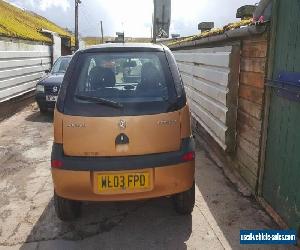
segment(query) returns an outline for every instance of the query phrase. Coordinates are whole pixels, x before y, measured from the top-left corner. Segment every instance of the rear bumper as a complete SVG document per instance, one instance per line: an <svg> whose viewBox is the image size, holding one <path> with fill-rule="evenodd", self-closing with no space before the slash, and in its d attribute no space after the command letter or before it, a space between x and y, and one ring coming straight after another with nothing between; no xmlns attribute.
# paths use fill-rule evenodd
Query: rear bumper
<svg viewBox="0 0 300 250"><path fill-rule="evenodd" d="M77 157L65 156L63 149L63 144L54 143L52 149L51 160L58 160L63 163L60 169L76 171L112 171L131 170L151 168L155 168L165 166L176 165L184 162L182 158L186 153L196 150L195 149L194 139L192 137L188 138L182 139L180 151L163 153L133 156L107 157Z"/></svg>
<svg viewBox="0 0 300 250"><path fill-rule="evenodd" d="M94 183L96 172L90 171L76 171L57 169L52 169L52 175L55 191L60 196L69 199L83 201L119 201L132 200L145 199L166 196L182 192L187 190L192 187L194 180L195 164L194 160L189 162L155 168L152 169L153 173L153 188L149 191L134 193L110 194L98 194L94 192L96 183Z"/></svg>
<svg viewBox="0 0 300 250"><path fill-rule="evenodd" d="M182 158L188 152L194 151L194 142L193 138L187 138L182 140L180 151L155 154L136 156L114 157L70 157L63 155L63 144L53 144L51 160L58 160L62 163L62 167L58 169L52 167L52 174L55 191L60 196L68 199L86 201L115 201L145 199L171 195L185 191L192 187L194 181L195 161L184 162ZM95 176L100 173L109 172L145 171L148 170L152 173L152 189L146 191L135 193L109 194L99 194L96 190L96 180Z"/></svg>
<svg viewBox="0 0 300 250"><path fill-rule="evenodd" d="M56 102L52 102L46 101L46 95L44 94L39 94L41 93L37 94L36 93L35 99L38 104L39 107L45 108L54 109L55 107Z"/></svg>

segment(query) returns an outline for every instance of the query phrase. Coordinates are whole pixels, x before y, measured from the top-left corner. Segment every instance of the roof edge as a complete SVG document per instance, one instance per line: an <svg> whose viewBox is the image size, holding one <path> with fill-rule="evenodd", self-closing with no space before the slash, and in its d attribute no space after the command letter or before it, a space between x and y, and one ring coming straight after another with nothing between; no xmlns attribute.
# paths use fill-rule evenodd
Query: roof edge
<svg viewBox="0 0 300 250"><path fill-rule="evenodd" d="M126 51L146 51L144 52L151 51L163 51L163 47L161 44L143 43L106 43L104 44L94 45L81 50L83 52L110 52L117 51L115 52Z"/></svg>
<svg viewBox="0 0 300 250"><path fill-rule="evenodd" d="M14 41L21 42L25 43L32 44L48 45L53 45L53 42L49 41L36 40L22 37L14 36L9 36L5 34L1 34L0 32L0 41Z"/></svg>
<svg viewBox="0 0 300 250"><path fill-rule="evenodd" d="M249 36L263 34L267 29L268 25L265 23L266 24L248 26L232 30L227 31L222 34L203 38L196 40L191 41L183 42L179 44L170 45L166 45L172 50L175 50L190 47L209 44L213 43L229 41L232 40Z"/></svg>

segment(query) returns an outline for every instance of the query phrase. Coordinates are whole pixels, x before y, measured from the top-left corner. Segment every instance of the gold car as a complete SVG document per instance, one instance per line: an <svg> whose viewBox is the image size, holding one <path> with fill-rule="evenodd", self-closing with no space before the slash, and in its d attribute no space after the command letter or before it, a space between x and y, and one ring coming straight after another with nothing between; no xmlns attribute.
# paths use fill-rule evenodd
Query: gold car
<svg viewBox="0 0 300 250"><path fill-rule="evenodd" d="M72 220L79 216L81 201L124 201L169 196L173 197L175 208L178 213L187 214L192 212L195 201L195 188L194 183L195 161L194 143L191 132L190 119L190 114L182 81L173 55L167 47L161 45L145 44L106 44L79 51L73 56L65 76L59 93L54 116L54 140L51 159L51 167L54 186L54 202L57 215L61 220Z"/></svg>

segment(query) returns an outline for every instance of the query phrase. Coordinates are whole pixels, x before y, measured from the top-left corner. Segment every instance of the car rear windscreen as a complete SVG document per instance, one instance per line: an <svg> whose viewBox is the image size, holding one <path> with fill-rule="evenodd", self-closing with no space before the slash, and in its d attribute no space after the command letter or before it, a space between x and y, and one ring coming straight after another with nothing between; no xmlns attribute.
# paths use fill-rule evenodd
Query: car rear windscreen
<svg viewBox="0 0 300 250"><path fill-rule="evenodd" d="M97 115L101 115L101 110L106 114L108 109L122 107L122 114L132 115L153 113L166 112L168 106L176 97L176 91L173 80L166 57L164 52L101 52L97 53L84 53L80 56L77 64L75 76L72 80L72 90L68 92L67 109L72 109L73 113L81 110L86 116L89 111ZM110 110L110 115L116 115L121 113L119 111Z"/></svg>
<svg viewBox="0 0 300 250"><path fill-rule="evenodd" d="M84 57L84 61L81 65L81 70L78 79L75 96L89 96L103 98L123 103L126 102L141 102L162 101L168 99L168 87L166 83L166 77L162 63L156 53L106 53L101 54L88 54ZM85 102L82 100L78 100L76 101Z"/></svg>

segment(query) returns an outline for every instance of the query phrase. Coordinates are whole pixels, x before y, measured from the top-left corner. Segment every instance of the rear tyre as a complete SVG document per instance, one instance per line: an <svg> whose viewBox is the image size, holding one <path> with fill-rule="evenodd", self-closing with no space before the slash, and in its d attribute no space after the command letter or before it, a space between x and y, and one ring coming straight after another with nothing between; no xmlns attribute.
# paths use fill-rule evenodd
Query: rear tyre
<svg viewBox="0 0 300 250"><path fill-rule="evenodd" d="M184 192L177 194L173 196L174 207L177 213L180 214L184 215L191 214L193 210L195 203L195 183L193 183L193 186L188 190Z"/></svg>
<svg viewBox="0 0 300 250"><path fill-rule="evenodd" d="M40 113L42 114L46 114L48 111L49 110L45 107L39 106Z"/></svg>
<svg viewBox="0 0 300 250"><path fill-rule="evenodd" d="M57 215L57 217L63 221L69 221L74 220L80 216L81 204L81 202L77 201L70 200L63 198L59 196L54 192L54 201L55 211Z"/></svg>

